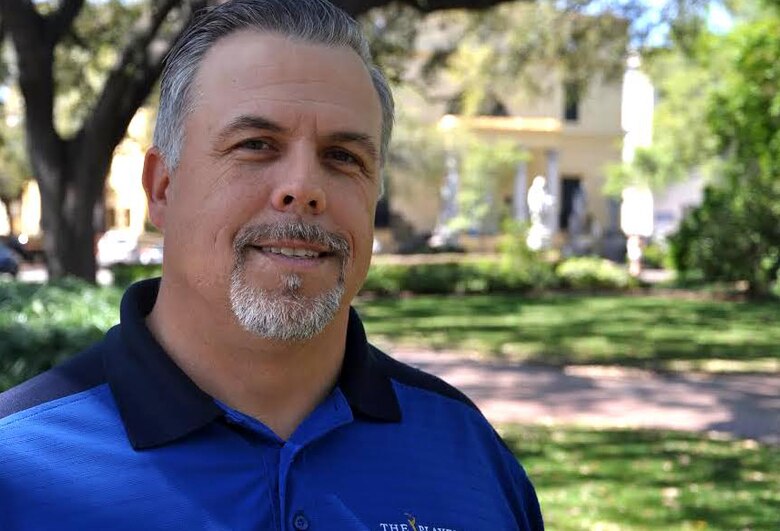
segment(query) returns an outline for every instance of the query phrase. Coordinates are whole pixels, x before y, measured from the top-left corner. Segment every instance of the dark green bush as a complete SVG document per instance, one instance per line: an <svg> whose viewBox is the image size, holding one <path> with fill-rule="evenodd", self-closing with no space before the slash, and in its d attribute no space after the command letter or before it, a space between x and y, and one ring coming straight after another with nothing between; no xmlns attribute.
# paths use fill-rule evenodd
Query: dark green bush
<svg viewBox="0 0 780 531"><path fill-rule="evenodd" d="M624 289L631 286L633 281L626 269L608 260L598 257L574 257L563 261L556 269L556 273L563 286L568 288L589 290Z"/></svg>
<svg viewBox="0 0 780 531"><path fill-rule="evenodd" d="M101 338L106 330L118 321L118 313L121 291L113 288L100 288L77 280L65 280L45 285L29 284L6 281L0 283L0 390L6 389L43 371Z"/></svg>
<svg viewBox="0 0 780 531"><path fill-rule="evenodd" d="M642 258L642 262L645 267L661 269L673 268L669 254L668 246L663 243L652 243L643 248Z"/></svg>
<svg viewBox="0 0 780 531"><path fill-rule="evenodd" d="M704 199L701 205L689 211L682 221L676 233L669 238L671 259L681 279L700 278L707 282L747 281L751 290L757 294L766 294L776 280L780 266L780 208L775 201L766 200L773 195L768 191L762 194L759 190L741 191L740 196L726 188L709 187L705 191Z"/></svg>
<svg viewBox="0 0 780 531"><path fill-rule="evenodd" d="M161 276L162 272L162 265L124 264L115 264L110 269L113 275L113 285L124 289L135 282L148 278Z"/></svg>
<svg viewBox="0 0 780 531"><path fill-rule="evenodd" d="M526 292L536 289L545 289L557 286L552 266L545 263L529 263L524 267L519 264L486 258L487 259L442 263L406 264L372 264L362 291L366 293L385 294L396 294L404 292L424 294L446 294L461 293L466 294L500 292Z"/></svg>
<svg viewBox="0 0 780 531"><path fill-rule="evenodd" d="M428 264L375 264L371 266L362 290L366 292L380 294L397 294L403 292L409 292L425 294L431 294L452 293L457 291L460 280L464 273L461 263L430 263Z"/></svg>

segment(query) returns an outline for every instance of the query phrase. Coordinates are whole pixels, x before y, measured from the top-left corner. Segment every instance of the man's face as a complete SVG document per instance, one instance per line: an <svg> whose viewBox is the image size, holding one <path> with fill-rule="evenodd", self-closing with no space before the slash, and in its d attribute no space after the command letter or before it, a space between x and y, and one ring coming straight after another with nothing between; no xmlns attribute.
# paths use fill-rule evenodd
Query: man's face
<svg viewBox="0 0 780 531"><path fill-rule="evenodd" d="M295 41L275 35L242 30L219 41L203 58L193 91L194 109L186 120L180 164L170 179L164 225L166 236L165 274L221 309L230 309L244 328L264 337L283 340L304 339L317 334L341 307L352 299L364 280L370 262L374 215L380 181L381 107L368 72L357 54L345 47L333 48Z"/></svg>

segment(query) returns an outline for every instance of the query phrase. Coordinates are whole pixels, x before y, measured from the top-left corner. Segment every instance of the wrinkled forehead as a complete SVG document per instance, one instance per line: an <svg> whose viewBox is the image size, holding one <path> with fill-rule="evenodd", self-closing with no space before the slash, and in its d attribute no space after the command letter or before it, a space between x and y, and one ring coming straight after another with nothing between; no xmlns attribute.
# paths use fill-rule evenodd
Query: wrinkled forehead
<svg viewBox="0 0 780 531"><path fill-rule="evenodd" d="M379 98L367 67L357 52L345 45L331 45L308 41L274 32L265 32L252 29L243 29L222 37L212 45L201 60L194 79L197 93L202 94L210 88L222 89L225 85L287 83L299 80L310 80L349 92L354 92L351 97L370 95L369 99L380 105Z"/></svg>
<svg viewBox="0 0 780 531"><path fill-rule="evenodd" d="M203 58L195 78L193 108L206 106L219 113L249 112L253 106L308 104L318 107L321 112L346 112L360 118L372 133L381 134L381 104L367 67L358 54L348 46L331 46L303 41L278 34L248 30L243 30L224 37L215 43Z"/></svg>

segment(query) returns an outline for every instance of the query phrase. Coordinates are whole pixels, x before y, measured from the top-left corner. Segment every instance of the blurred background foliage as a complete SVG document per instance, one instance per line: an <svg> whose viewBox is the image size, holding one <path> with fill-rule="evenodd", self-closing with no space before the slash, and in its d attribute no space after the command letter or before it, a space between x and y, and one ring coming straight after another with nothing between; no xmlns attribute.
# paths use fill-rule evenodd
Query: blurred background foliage
<svg viewBox="0 0 780 531"><path fill-rule="evenodd" d="M107 329L118 321L119 304L121 292L114 288L101 288L76 279L67 279L45 285L0 281L0 390L4 390L49 368L101 338Z"/></svg>
<svg viewBox="0 0 780 531"><path fill-rule="evenodd" d="M703 118L711 132L721 170L711 181L702 204L691 211L682 223L679 231L670 241L676 267L683 273L701 272L707 280L747 281L750 291L758 295L769 294L780 269L780 18L775 7L766 9L758 19L741 24L721 42L724 60L719 63L720 74L709 98L709 105Z"/></svg>

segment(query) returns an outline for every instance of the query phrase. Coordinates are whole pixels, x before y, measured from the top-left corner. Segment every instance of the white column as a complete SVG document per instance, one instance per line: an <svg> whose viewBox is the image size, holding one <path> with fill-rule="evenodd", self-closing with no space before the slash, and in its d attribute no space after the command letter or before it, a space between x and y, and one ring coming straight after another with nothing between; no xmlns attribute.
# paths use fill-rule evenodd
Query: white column
<svg viewBox="0 0 780 531"><path fill-rule="evenodd" d="M529 216L527 204L527 193L528 189L527 180L527 161L520 161L518 165L514 180L513 209L514 219L522 223L527 222Z"/></svg>
<svg viewBox="0 0 780 531"><path fill-rule="evenodd" d="M443 226L447 226L449 222L458 215L458 201L459 175L458 160L454 153L448 152L446 156L446 175L441 190L440 224Z"/></svg>
<svg viewBox="0 0 780 531"><path fill-rule="evenodd" d="M547 161L547 188L548 192L552 197L553 204L549 210L549 217L546 226L551 230L552 234L558 233L559 227L560 197L559 156L559 152L555 149L551 149L546 151Z"/></svg>

